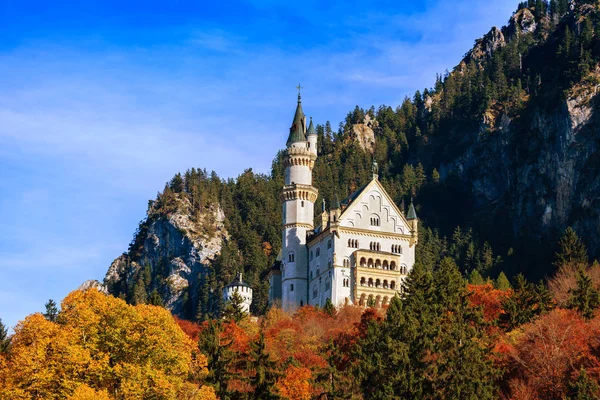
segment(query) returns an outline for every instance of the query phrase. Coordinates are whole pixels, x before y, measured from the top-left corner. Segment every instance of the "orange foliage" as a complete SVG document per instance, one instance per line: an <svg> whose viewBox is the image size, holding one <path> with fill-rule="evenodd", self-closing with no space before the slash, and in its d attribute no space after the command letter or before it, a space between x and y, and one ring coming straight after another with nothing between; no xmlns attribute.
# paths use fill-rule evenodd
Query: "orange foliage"
<svg viewBox="0 0 600 400"><path fill-rule="evenodd" d="M310 370L308 368L298 367L291 365L285 370L283 377L278 380L276 385L280 394L284 399L295 400L309 400L311 397L311 391L310 380L312 375Z"/></svg>
<svg viewBox="0 0 600 400"><path fill-rule="evenodd" d="M568 389L567 385L581 367L585 367L592 374L597 377L598 371L598 360L592 351L600 332L597 320L587 324L575 311L560 309L556 309L531 323L524 325L521 332L512 333L505 336L504 342L496 348L507 356L508 363L508 385L510 393L510 398L517 399L544 398L565 398Z"/></svg>
<svg viewBox="0 0 600 400"><path fill-rule="evenodd" d="M570 291L576 287L577 283L577 276L578 272L582 266L581 265L567 264L568 265L561 266L554 276L548 282L549 289L554 299L560 307L566 307L568 301L570 297ZM600 287L600 265L596 263L586 270L596 288Z"/></svg>
<svg viewBox="0 0 600 400"><path fill-rule="evenodd" d="M489 284L477 285L468 284L467 288L469 292L469 301L472 306L481 307L485 321L490 322L497 320L503 311L502 307L502 303L504 300L512 295L512 290L502 291L504 290L495 289L492 285L488 283Z"/></svg>

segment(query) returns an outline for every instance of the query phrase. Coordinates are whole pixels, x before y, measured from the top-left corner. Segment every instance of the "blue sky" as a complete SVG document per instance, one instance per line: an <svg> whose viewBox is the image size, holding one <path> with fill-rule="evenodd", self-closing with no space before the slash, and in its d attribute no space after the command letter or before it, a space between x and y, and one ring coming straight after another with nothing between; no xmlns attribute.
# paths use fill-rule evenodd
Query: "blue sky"
<svg viewBox="0 0 600 400"><path fill-rule="evenodd" d="M477 39L494 26L505 25L519 1L506 0L325 2L321 1L290 2L270 1L217 2L177 1L58 1L49 2L0 0L0 318L10 327L30 313L42 310L49 297L58 301L87 279L102 279L111 261L125 250L148 203L175 173L195 166L216 171L221 177L235 177L248 167L267 173L275 153L284 145L296 102L296 84L302 82L304 111L320 124L329 119L334 127L356 106L398 105L405 96L433 85L436 74L452 68Z"/></svg>

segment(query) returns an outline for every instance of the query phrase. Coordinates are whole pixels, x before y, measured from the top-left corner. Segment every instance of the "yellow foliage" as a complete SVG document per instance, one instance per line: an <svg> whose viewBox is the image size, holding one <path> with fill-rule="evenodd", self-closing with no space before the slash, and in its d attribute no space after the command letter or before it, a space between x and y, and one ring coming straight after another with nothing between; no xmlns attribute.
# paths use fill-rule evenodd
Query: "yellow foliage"
<svg viewBox="0 0 600 400"><path fill-rule="evenodd" d="M84 384L77 387L72 395L67 398L69 400L111 400L106 390L98 391Z"/></svg>
<svg viewBox="0 0 600 400"><path fill-rule="evenodd" d="M207 358L198 352L197 347L179 327L170 313L165 308L146 305L132 306L119 299L101 293L94 289L85 291L74 291L65 298L56 323L47 321L41 314L33 314L17 325L6 361L0 361L0 398L72 398L76 399L101 398L104 394L126 399L146 398L161 399L175 399L183 392L188 392L193 388L200 392L199 384L207 374Z"/></svg>
<svg viewBox="0 0 600 400"><path fill-rule="evenodd" d="M311 372L308 368L298 367L291 365L286 369L284 376L277 381L277 387L279 392L284 399L295 400L309 400L311 397L311 389L310 384Z"/></svg>

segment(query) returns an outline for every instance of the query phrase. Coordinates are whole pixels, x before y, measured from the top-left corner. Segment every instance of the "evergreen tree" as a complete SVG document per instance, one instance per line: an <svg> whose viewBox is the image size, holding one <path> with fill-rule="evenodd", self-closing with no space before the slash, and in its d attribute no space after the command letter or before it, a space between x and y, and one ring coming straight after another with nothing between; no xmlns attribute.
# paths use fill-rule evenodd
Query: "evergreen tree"
<svg viewBox="0 0 600 400"><path fill-rule="evenodd" d="M577 380L573 381L570 386L570 399L577 400L596 400L600 399L600 388L596 380L589 377L585 369L581 367Z"/></svg>
<svg viewBox="0 0 600 400"><path fill-rule="evenodd" d="M485 284L485 281L481 274L475 269L473 270L472 270L469 276L469 283L473 284L474 285L481 285Z"/></svg>
<svg viewBox="0 0 600 400"><path fill-rule="evenodd" d="M207 357L208 365L208 375L206 379L207 383L214 387L216 394L222 399L227 399L230 394L228 390L228 383L231 377L230 366L232 362L234 354L230 348L233 341L223 342L221 337L222 333L222 327L220 322L213 320L209 320L206 327L200 334L198 346L201 352Z"/></svg>
<svg viewBox="0 0 600 400"><path fill-rule="evenodd" d="M600 306L600 292L595 288L591 279L584 271L580 270L577 277L577 286L573 289L570 290L571 296L568 303L569 308L576 309L585 319L589 319L593 318L595 310Z"/></svg>
<svg viewBox="0 0 600 400"><path fill-rule="evenodd" d="M335 316L336 312L336 309L332 302L330 298L327 298L326 302L323 308L323 311L329 315L331 316Z"/></svg>
<svg viewBox="0 0 600 400"><path fill-rule="evenodd" d="M47 311L43 314L44 316L48 321L55 322L57 318L58 314L58 309L56 304L54 300L50 299L49 300L45 305L45 310Z"/></svg>
<svg viewBox="0 0 600 400"><path fill-rule="evenodd" d="M498 276L495 282L495 288L501 290L506 290L511 289L511 285L508 279L505 274L501 271Z"/></svg>
<svg viewBox="0 0 600 400"><path fill-rule="evenodd" d="M151 293L148 299L148 304L164 307L164 302L162 298L157 289L154 289Z"/></svg>
<svg viewBox="0 0 600 400"><path fill-rule="evenodd" d="M515 278L513 285L513 294L503 301L502 307L505 312L501 314L500 321L501 325L508 331L512 330L521 325L529 322L539 315L548 311L554 307L554 303L549 293L543 284L535 285L528 282L522 274L518 274Z"/></svg>
<svg viewBox="0 0 600 400"><path fill-rule="evenodd" d="M257 340L250 343L250 368L254 370L254 374L250 379L250 384L255 388L251 398L258 400L269 400L280 399L276 392L275 384L278 375L275 361L271 360L266 349L265 333L261 332Z"/></svg>
<svg viewBox="0 0 600 400"><path fill-rule="evenodd" d="M555 256L554 266L559 267L566 265L580 265L582 264L587 266L588 262L588 257L586 248L579 238L574 230L570 227L568 227L558 243L558 250Z"/></svg>
<svg viewBox="0 0 600 400"><path fill-rule="evenodd" d="M0 353L3 353L7 351L10 343L10 338L8 335L8 328L3 324L1 318L0 320Z"/></svg>
<svg viewBox="0 0 600 400"><path fill-rule="evenodd" d="M244 300L242 296L235 290L230 299L225 306L222 313L222 318L227 321L233 321L236 323L238 323L244 319L248 314L244 310Z"/></svg>

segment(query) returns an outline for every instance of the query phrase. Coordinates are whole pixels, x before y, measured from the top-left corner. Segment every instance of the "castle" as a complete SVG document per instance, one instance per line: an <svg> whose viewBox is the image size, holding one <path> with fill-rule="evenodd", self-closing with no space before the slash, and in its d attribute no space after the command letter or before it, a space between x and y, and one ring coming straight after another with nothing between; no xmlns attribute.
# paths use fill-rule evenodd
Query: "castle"
<svg viewBox="0 0 600 400"><path fill-rule="evenodd" d="M386 305L394 295L402 290L402 282L414 265L417 240L418 221L412 201L407 215L396 206L379 181L377 163L373 162L373 179L341 203L335 195L327 212L324 199L316 228L314 209L319 190L312 185L312 172L317 156L317 135L311 118L308 128L299 93L297 106L284 153L285 183L280 196L283 209L282 250L278 261L268 275L270 286L269 299L271 303L280 303L285 310L291 311L304 305L324 306L328 299L336 306L346 304L381 307Z"/></svg>

